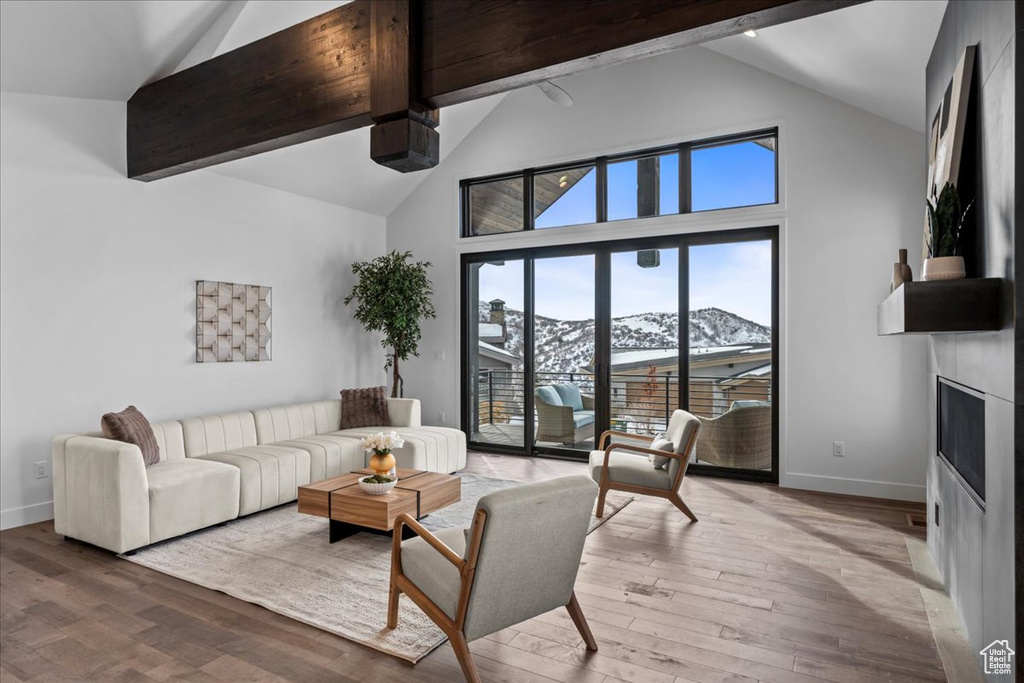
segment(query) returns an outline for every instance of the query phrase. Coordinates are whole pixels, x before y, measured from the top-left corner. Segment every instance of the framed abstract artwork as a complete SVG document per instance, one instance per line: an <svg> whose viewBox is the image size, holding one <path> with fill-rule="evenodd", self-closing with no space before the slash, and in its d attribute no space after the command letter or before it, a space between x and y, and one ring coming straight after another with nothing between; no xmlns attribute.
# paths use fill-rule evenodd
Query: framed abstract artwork
<svg viewBox="0 0 1024 683"><path fill-rule="evenodd" d="M271 361L271 287L201 280L196 282L196 362L220 362Z"/></svg>
<svg viewBox="0 0 1024 683"><path fill-rule="evenodd" d="M976 50L976 46L968 46L958 61L952 78L945 89L942 100L930 126L928 150L928 181L926 197L931 202L948 182L957 187L966 130L967 115ZM927 258L930 232L926 211L925 218L923 255Z"/></svg>

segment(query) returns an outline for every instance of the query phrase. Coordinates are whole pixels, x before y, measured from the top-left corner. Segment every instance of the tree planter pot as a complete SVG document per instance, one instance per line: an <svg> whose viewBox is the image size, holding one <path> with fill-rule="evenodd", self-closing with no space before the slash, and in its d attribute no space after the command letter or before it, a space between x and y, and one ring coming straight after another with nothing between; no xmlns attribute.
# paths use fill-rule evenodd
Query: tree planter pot
<svg viewBox="0 0 1024 683"><path fill-rule="evenodd" d="M965 264L962 256L949 256L945 257L937 257L925 259L923 266L923 280L929 281L963 279L965 276Z"/></svg>

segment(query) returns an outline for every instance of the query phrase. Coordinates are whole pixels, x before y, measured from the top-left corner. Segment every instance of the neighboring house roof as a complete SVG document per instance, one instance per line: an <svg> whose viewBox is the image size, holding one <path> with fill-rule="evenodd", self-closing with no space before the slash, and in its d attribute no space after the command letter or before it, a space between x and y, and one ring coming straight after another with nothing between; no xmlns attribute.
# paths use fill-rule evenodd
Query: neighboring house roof
<svg viewBox="0 0 1024 683"><path fill-rule="evenodd" d="M472 206L471 218L473 234L481 235L522 230L523 190L521 178L476 184L471 186ZM540 216L589 172L593 170L592 165L578 168L541 174L534 176L534 210L536 218Z"/></svg>
<svg viewBox="0 0 1024 683"><path fill-rule="evenodd" d="M508 363L510 366L519 362L519 358L511 353L486 342L479 341L479 354L486 357Z"/></svg>
<svg viewBox="0 0 1024 683"><path fill-rule="evenodd" d="M659 366L670 365L677 365L679 361L678 350L673 349L623 349L613 350L611 357L611 367L613 372L622 372L637 369L647 368L651 365ZM702 365L745 361L745 357L770 352L772 345L765 343L750 344L716 347L695 347L690 349L689 355L691 362L699 360Z"/></svg>
<svg viewBox="0 0 1024 683"><path fill-rule="evenodd" d="M768 363L763 365L743 371L722 379L719 383L724 383L737 380L761 378L772 374L772 364Z"/></svg>

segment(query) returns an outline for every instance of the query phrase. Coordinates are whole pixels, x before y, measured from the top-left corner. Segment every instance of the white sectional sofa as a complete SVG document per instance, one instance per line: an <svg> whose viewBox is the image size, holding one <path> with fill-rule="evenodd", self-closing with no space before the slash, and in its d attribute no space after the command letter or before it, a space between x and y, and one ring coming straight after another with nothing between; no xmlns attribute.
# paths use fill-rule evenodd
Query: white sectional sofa
<svg viewBox="0 0 1024 683"><path fill-rule="evenodd" d="M341 430L341 400L331 400L152 424L160 450L160 462L147 467L136 445L91 436L63 435L53 439L54 512L56 533L121 553L296 500L298 486L365 467L368 457L358 448L359 439L371 432L394 430L402 436L406 445L394 452L398 467L450 473L463 469L466 463L466 439L461 430L421 425L418 399L387 399L391 425Z"/></svg>

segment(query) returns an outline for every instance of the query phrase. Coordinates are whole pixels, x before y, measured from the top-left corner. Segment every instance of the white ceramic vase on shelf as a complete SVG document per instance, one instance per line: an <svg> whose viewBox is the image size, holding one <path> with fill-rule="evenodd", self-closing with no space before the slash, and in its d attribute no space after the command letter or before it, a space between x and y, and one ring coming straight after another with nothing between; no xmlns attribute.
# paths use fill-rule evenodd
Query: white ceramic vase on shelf
<svg viewBox="0 0 1024 683"><path fill-rule="evenodd" d="M937 257L925 259L923 266L923 280L929 281L963 279L965 276L965 264L962 256L949 256L945 257Z"/></svg>

